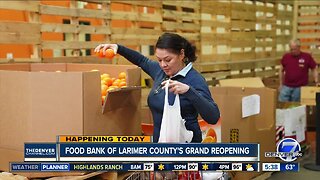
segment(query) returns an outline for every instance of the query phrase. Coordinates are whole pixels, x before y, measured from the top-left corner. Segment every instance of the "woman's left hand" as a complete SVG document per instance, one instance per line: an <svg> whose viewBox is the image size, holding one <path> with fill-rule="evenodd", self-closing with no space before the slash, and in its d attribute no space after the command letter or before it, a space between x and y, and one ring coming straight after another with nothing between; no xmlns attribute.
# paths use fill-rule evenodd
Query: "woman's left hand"
<svg viewBox="0 0 320 180"><path fill-rule="evenodd" d="M189 89L190 88L189 85L182 83L178 81L172 80L168 80L163 82L160 84L164 87L162 87L164 90L166 82L169 81L169 87L168 87L170 92L173 92L175 94L182 94L186 93Z"/></svg>

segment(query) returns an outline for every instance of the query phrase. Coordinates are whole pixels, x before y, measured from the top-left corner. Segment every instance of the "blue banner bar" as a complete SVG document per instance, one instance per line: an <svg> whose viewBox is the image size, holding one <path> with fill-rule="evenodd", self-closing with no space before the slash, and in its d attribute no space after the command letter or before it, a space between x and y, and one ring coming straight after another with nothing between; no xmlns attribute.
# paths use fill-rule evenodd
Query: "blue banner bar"
<svg viewBox="0 0 320 180"><path fill-rule="evenodd" d="M179 144L150 143L141 143L137 144L127 143L125 144L121 143L104 143L84 144L76 143L78 144L64 143L60 143L60 157L144 157L210 157L258 157L259 155L258 149L259 149L258 144L227 144L215 143L201 144L197 143Z"/></svg>
<svg viewBox="0 0 320 180"><path fill-rule="evenodd" d="M25 161L35 161L44 162L53 161L76 162L151 162L181 162L181 157L186 162L250 162L259 161L259 144L252 144L248 143L244 144L236 143L230 143L226 144L220 143L188 143L183 144L167 143L88 143L61 143L57 144L49 143L25 143Z"/></svg>
<svg viewBox="0 0 320 180"><path fill-rule="evenodd" d="M107 171L255 171L255 172L259 171L259 163L255 162L256 163L149 163L151 162L143 163L87 163L76 162L64 163L63 162L59 163L54 162L54 163L47 162L41 163L13 162L15 163L10 163L10 172L84 172ZM237 165L239 169L235 169L235 164Z"/></svg>

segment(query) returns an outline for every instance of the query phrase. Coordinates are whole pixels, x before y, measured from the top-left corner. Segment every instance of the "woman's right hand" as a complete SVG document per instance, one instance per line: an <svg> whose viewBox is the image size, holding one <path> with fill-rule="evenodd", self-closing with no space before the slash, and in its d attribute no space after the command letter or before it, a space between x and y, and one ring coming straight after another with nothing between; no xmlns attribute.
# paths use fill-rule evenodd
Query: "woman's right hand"
<svg viewBox="0 0 320 180"><path fill-rule="evenodd" d="M94 50L95 53L97 53L102 49L105 54L106 49L113 49L115 55L116 53L117 55L118 45L116 44L101 44L97 46Z"/></svg>

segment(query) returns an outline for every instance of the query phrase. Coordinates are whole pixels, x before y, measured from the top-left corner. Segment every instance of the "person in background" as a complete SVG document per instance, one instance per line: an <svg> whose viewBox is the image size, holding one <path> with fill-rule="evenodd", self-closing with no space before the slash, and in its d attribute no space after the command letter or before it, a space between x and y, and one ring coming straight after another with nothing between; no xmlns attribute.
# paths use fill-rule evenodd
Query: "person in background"
<svg viewBox="0 0 320 180"><path fill-rule="evenodd" d="M279 74L280 85L279 88L280 93L278 98L280 102L286 102L290 101L299 102L300 100L300 94L301 86L306 86L308 83L309 68L312 71L313 79L317 86L319 85L318 81L318 77L317 64L309 53L303 52L300 49L300 42L297 38L289 42L290 52L285 54L282 58L281 63Z"/></svg>
<svg viewBox="0 0 320 180"><path fill-rule="evenodd" d="M151 60L138 52L121 45L113 44L100 44L95 48L95 52L99 52L101 49L105 50L109 48L113 49L117 53L121 55L134 64L140 67L154 80L154 84L148 96L148 105L152 113L154 126L153 139L154 142L158 142L160 131L164 105L165 91L163 87L168 79L169 81L169 104L172 105L174 100L175 94L179 94L180 100L181 114L182 118L186 121L185 125L187 130L193 131L193 135L192 142L202 142L202 135L198 121L198 114L200 114L203 119L210 124L215 124L220 117L220 112L217 105L212 98L207 84L204 78L192 67L192 63L196 60L195 49L185 38L177 34L171 33L165 33L159 37L155 47L155 56L158 60L156 61Z"/></svg>

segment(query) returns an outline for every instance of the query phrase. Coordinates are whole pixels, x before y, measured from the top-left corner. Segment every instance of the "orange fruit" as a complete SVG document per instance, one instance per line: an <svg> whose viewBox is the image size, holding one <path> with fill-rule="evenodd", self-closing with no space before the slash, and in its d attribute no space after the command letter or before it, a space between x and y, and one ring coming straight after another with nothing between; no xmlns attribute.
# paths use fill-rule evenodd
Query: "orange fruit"
<svg viewBox="0 0 320 180"><path fill-rule="evenodd" d="M110 75L106 73L104 73L101 75L101 79L110 78Z"/></svg>
<svg viewBox="0 0 320 180"><path fill-rule="evenodd" d="M121 80L119 79L117 79L113 81L112 86L115 86L120 87L120 84Z"/></svg>
<svg viewBox="0 0 320 180"><path fill-rule="evenodd" d="M105 78L104 81L107 86L111 86L113 83L112 79L110 78Z"/></svg>
<svg viewBox="0 0 320 180"><path fill-rule="evenodd" d="M126 86L126 82L122 81L119 83L119 87L123 87Z"/></svg>
<svg viewBox="0 0 320 180"><path fill-rule="evenodd" d="M115 89L119 87L117 86L111 86L107 89L111 88Z"/></svg>
<svg viewBox="0 0 320 180"><path fill-rule="evenodd" d="M103 90L101 90L101 96L106 96L107 92L107 88Z"/></svg>
<svg viewBox="0 0 320 180"><path fill-rule="evenodd" d="M106 56L102 53L104 53L102 48L101 50L100 48L100 51L96 54L100 57L104 57Z"/></svg>
<svg viewBox="0 0 320 180"><path fill-rule="evenodd" d="M202 141L202 143L210 143L214 142L214 138L210 136L205 137Z"/></svg>
<svg viewBox="0 0 320 180"><path fill-rule="evenodd" d="M126 73L125 72L121 72L120 74L119 72L118 78L121 79L126 79Z"/></svg>
<svg viewBox="0 0 320 180"><path fill-rule="evenodd" d="M105 52L105 57L110 59L114 57L115 55L114 51L112 50L114 49L107 49Z"/></svg>
<svg viewBox="0 0 320 180"><path fill-rule="evenodd" d="M109 87L107 85L103 84L101 86L101 91L103 91L107 89Z"/></svg>
<svg viewBox="0 0 320 180"><path fill-rule="evenodd" d="M112 85L113 86L119 87L120 82L118 81L114 81Z"/></svg>
<svg viewBox="0 0 320 180"><path fill-rule="evenodd" d="M106 96L107 92L107 90L105 91L101 91L101 96Z"/></svg>

